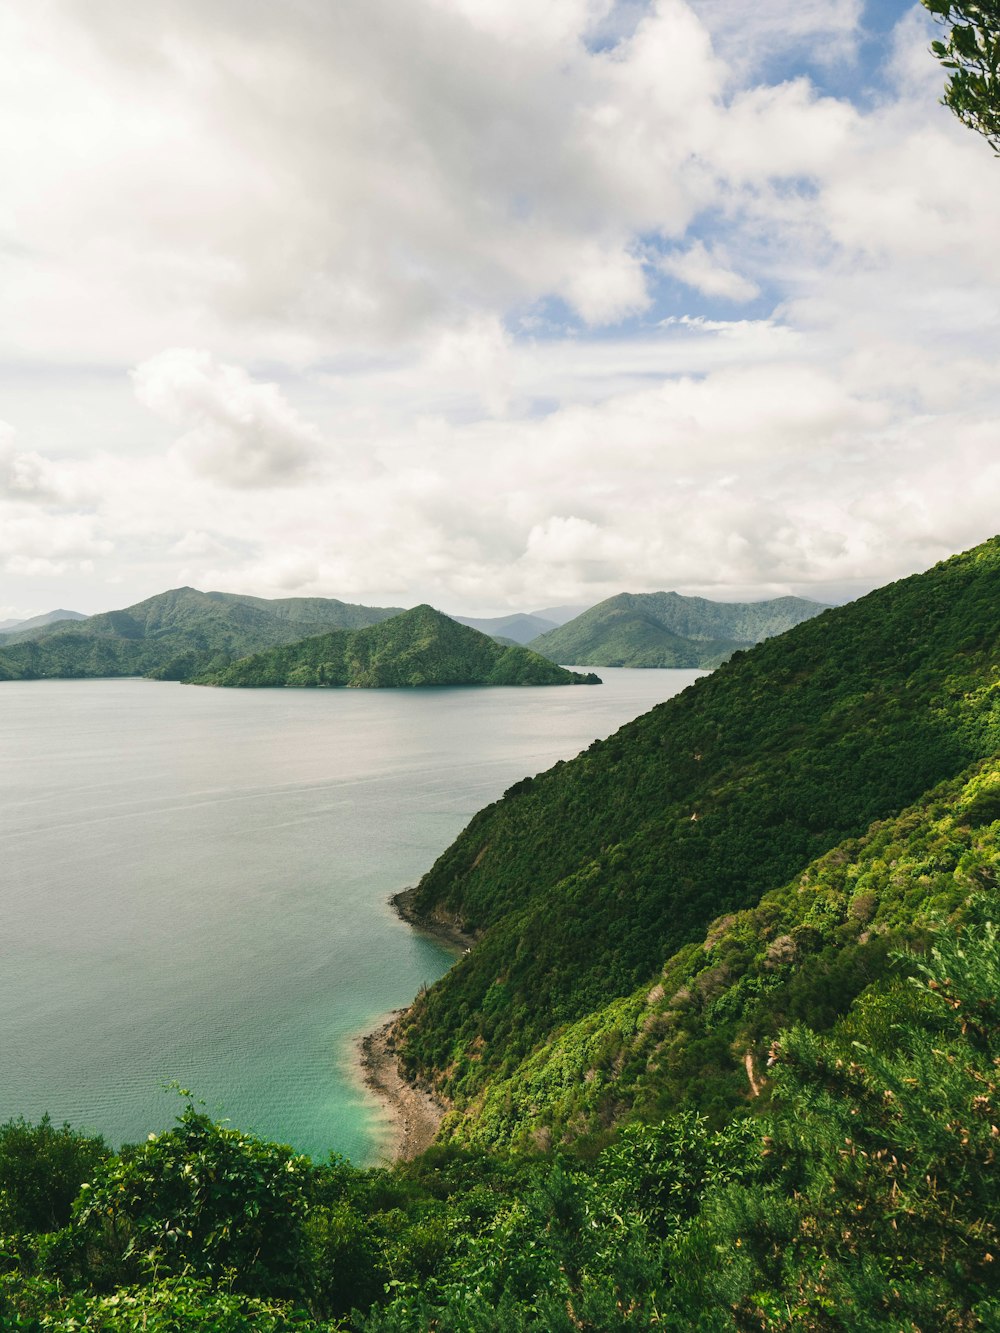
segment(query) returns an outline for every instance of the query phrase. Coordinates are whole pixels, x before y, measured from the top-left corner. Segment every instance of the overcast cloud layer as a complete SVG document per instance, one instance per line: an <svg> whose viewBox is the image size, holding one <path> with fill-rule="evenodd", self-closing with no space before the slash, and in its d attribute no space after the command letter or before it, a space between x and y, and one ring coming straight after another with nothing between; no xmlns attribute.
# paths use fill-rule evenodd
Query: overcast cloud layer
<svg viewBox="0 0 1000 1333"><path fill-rule="evenodd" d="M838 601L982 540L1000 529L1000 162L938 104L942 83L925 11L902 1L634 0L301 0L280 6L249 0L15 0L0 11L0 270L3 296L0 329L0 621L61 606L100 611L182 584L275 596L306 594L488 614L669 587L721 598L793 592Z"/></svg>

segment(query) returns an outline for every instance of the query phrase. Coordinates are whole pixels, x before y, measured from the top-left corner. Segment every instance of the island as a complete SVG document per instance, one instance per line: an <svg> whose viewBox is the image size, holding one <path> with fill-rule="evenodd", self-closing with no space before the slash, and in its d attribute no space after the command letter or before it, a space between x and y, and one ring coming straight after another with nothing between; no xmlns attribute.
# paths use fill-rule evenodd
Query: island
<svg viewBox="0 0 1000 1333"><path fill-rule="evenodd" d="M424 603L379 624L362 629L333 631L250 655L223 668L195 675L190 683L229 687L332 687L385 688L447 686L589 685L602 683L594 673L580 674L566 669L520 645L505 645L474 629L464 626Z"/></svg>

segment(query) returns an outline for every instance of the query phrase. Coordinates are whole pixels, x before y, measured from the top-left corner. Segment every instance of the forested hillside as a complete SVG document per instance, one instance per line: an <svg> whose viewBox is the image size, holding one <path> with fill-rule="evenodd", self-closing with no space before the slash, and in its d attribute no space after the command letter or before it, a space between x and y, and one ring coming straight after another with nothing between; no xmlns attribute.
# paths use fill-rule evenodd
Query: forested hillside
<svg viewBox="0 0 1000 1333"><path fill-rule="evenodd" d="M659 974L630 995L585 1015L504 1076L490 1079L482 1096L446 1120L445 1135L463 1143L527 1146L581 1136L602 1139L611 1125L636 1115L653 1121L681 1109L696 1109L721 1124L753 1100L769 1098L768 1049L779 1029L800 1021L821 1032L835 1025L863 992L899 974L895 958L901 950L923 947L937 929L963 920L984 889L996 885L1000 868L1000 759L994 756L935 788L895 818L873 824L863 836L839 844L751 908L715 919L703 935L668 958Z"/></svg>
<svg viewBox="0 0 1000 1333"><path fill-rule="evenodd" d="M222 670L197 675L193 683L235 687L325 687L348 686L366 688L477 685L547 685L600 684L598 677L570 672L520 645L505 645L423 604L375 626L355 631L341 631L310 637L297 643L250 656Z"/></svg>
<svg viewBox="0 0 1000 1333"><path fill-rule="evenodd" d="M269 646L292 642L328 629L371 625L399 613L398 608L366 607L323 598L266 599L223 593L204 593L191 588L180 588L158 595L124 609L92 616L78 622L57 622L15 636L0 647L0 680L52 677L89 677L146 675L161 679L179 680Z"/></svg>
<svg viewBox="0 0 1000 1333"><path fill-rule="evenodd" d="M1000 540L996 540L808 622L745 653L572 761L515 785L501 801L479 813L418 885L408 907L429 921L451 921L482 936L476 948L415 1004L399 1028L408 1069L463 1106L561 1028L656 977L667 957L698 938L718 915L750 906L846 838L861 836L872 821L891 817L934 785L1000 748L1000 619Z"/></svg>
<svg viewBox="0 0 1000 1333"><path fill-rule="evenodd" d="M557 661L582 665L683 668L713 668L740 649L782 632L826 609L821 604L788 596L756 603L725 603L668 592L645 594L620 594L594 606L567 623L532 640L530 646Z"/></svg>

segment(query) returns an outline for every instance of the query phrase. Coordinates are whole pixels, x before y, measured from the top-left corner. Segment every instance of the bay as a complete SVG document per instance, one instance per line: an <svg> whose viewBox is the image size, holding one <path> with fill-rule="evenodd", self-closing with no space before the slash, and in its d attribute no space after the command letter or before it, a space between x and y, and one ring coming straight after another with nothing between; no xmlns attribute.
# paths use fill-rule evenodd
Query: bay
<svg viewBox="0 0 1000 1333"><path fill-rule="evenodd" d="M220 1119L322 1158L332 1150L361 1163L377 1160L386 1137L384 1116L357 1081L354 1039L447 970L453 955L400 922L387 903L390 894L415 882L476 812L518 779L570 756L695 680L700 672L605 669L603 687L319 691L213 690L140 680L9 682L0 686L0 1118L51 1116L101 1133L116 1146L167 1128L182 1106L169 1082L188 1088Z"/></svg>

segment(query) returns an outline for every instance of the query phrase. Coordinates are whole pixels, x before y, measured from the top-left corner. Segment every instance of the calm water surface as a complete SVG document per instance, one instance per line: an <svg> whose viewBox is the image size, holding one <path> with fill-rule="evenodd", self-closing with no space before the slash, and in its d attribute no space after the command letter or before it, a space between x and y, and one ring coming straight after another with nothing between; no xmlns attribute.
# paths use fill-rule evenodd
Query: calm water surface
<svg viewBox="0 0 1000 1333"><path fill-rule="evenodd" d="M214 690L137 680L12 682L0 685L0 1121L19 1114L96 1129L117 1145L169 1126L181 1104L163 1085L176 1079L233 1124L321 1157L333 1149L361 1162L377 1159L386 1126L352 1070L353 1039L448 968L450 953L401 924L387 904L389 894L416 881L478 809L519 778L570 756L695 680L697 672L604 670L601 688L279 691Z"/></svg>

